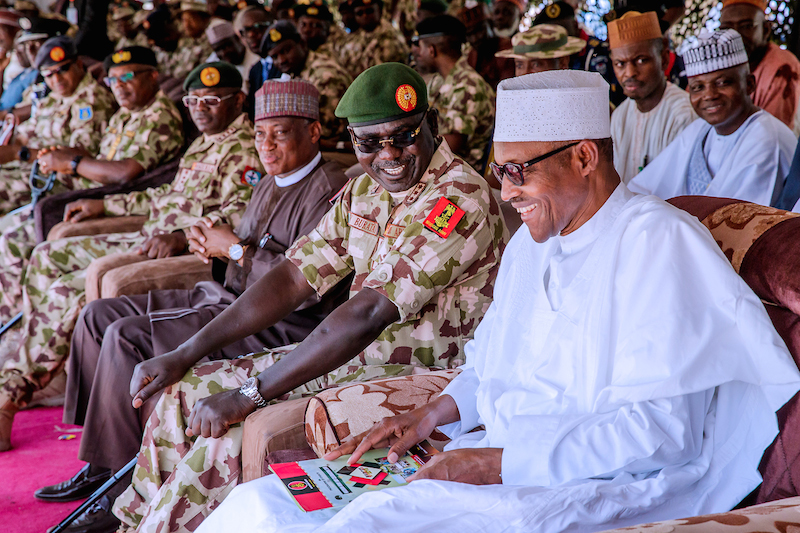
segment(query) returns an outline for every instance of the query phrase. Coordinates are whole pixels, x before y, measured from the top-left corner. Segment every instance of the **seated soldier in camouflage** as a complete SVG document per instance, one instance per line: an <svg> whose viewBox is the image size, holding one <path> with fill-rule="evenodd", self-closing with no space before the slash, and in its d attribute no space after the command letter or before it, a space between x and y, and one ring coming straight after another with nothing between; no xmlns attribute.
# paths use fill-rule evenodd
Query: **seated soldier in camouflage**
<svg viewBox="0 0 800 533"><path fill-rule="evenodd" d="M69 37L61 36L50 39L40 48L33 65L42 75L51 92L37 103L37 113L16 128L13 142L0 148L0 214L4 214L30 201L31 195L28 179L32 162L37 156L38 150L54 145L62 145L80 147L93 156L98 154L103 133L115 108L113 97L88 74L77 54L74 42Z"/></svg>
<svg viewBox="0 0 800 533"><path fill-rule="evenodd" d="M237 226L255 184L264 172L253 145L254 134L251 123L241 111L245 95L241 91L241 76L233 66L226 63L210 63L197 68L187 77L185 88L191 92L184 100L197 127L203 134L190 146L181 162L181 170L172 183L143 191L113 195L101 200L80 200L67 206L65 216L66 221L77 221L102 215L148 215L149 219L140 232L68 238L39 245L34 249L25 277L1 296L4 309L21 309L25 312L22 323L23 339L15 346L4 339L5 349L10 352L0 375L0 451L10 448L10 431L14 413L28 402L33 392L47 384L63 367L68 352L70 336L85 296L85 271L93 259L113 253L132 252L131 261L180 255L188 250L188 241L184 231L203 217Z"/></svg>
<svg viewBox="0 0 800 533"><path fill-rule="evenodd" d="M99 153L96 157L83 148L61 147L40 150L38 156L41 172L57 171L60 185L70 188L87 188L99 184L124 183L174 158L183 146L183 128L180 113L172 102L159 89L157 82L156 60L152 51L142 47L131 47L114 53L105 60L109 76L105 79L121 107L111 118L100 143ZM36 242L35 227L31 208L13 211L0 220L0 322L5 322L18 311L22 303L20 285Z"/></svg>
<svg viewBox="0 0 800 533"><path fill-rule="evenodd" d="M418 70L423 73L435 73L428 83L428 91L431 107L438 111L440 132L454 152L479 171L491 138L495 112L495 94L491 87L467 62L467 56L461 54L461 47L466 41L466 28L457 18L447 15L440 15L422 21L417 26L417 34L412 39L412 52Z"/></svg>
<svg viewBox="0 0 800 533"><path fill-rule="evenodd" d="M341 46L346 42L348 36L347 32L334 22L333 15L323 0L304 0L293 7L298 32L307 45L309 49L318 53L327 55L337 62L339 62Z"/></svg>
<svg viewBox="0 0 800 533"><path fill-rule="evenodd" d="M213 51L204 33L205 27L203 25L200 37L196 39L186 36L182 36L180 31L173 19L169 9L165 4L150 13L143 23L146 36L157 56L159 69L162 75L181 80L194 68L208 58ZM197 4L192 2L181 2L181 9L192 6L192 10L186 9L187 13L196 9ZM192 18L194 13L187 15Z"/></svg>
<svg viewBox="0 0 800 533"><path fill-rule="evenodd" d="M382 0L353 0L346 3L352 7L359 28L349 34L346 42L342 45L340 63L354 79L369 67L388 62L407 62L409 53L404 36L387 20L382 18L384 4Z"/></svg>
<svg viewBox="0 0 800 533"><path fill-rule="evenodd" d="M315 230L297 240L286 253L287 259L270 271L203 329L171 353L138 364L131 383L134 407L167 386L147 424L132 487L116 500L114 514L123 521L123 530L156 531L160 525L192 529L237 485L240 474L241 423L248 414L272 401L284 400L340 383L403 375L428 367L456 367L463 363L460 353L490 304L492 287L507 234L498 206L485 181L452 153L438 134L436 112L428 108L425 83L415 71L395 62L374 67L355 80L340 102L336 115L349 120L357 156L366 173L350 181ZM349 300L331 313L302 343L236 359L192 366L204 356L279 321L310 296L326 294L353 273Z"/></svg>
<svg viewBox="0 0 800 533"><path fill-rule="evenodd" d="M262 50L272 58L276 67L282 72L310 82L315 85L320 94L320 119L322 126L322 137L320 143L322 150L337 150L337 143L342 149L346 128L345 121L336 117L335 110L345 92L352 82L352 78L334 58L310 50L292 23L284 20L274 23L269 29L264 38Z"/></svg>

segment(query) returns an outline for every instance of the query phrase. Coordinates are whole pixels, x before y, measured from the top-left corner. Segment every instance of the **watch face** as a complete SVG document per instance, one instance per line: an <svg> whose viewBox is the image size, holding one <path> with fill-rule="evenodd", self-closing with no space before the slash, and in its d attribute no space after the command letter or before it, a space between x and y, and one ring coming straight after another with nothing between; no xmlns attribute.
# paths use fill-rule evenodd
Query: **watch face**
<svg viewBox="0 0 800 533"><path fill-rule="evenodd" d="M231 259L235 261L239 261L243 256L244 251L242 245L237 243L233 245L229 248L229 255Z"/></svg>

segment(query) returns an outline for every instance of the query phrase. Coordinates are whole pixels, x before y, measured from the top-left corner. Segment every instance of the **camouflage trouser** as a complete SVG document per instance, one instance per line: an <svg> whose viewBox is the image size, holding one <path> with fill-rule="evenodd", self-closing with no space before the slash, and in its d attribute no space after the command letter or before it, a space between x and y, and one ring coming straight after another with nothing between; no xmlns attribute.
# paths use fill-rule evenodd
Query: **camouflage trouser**
<svg viewBox="0 0 800 533"><path fill-rule="evenodd" d="M3 165L0 169L0 215L5 214L31 201L31 193L29 181L29 177L31 166L26 164L21 166L16 162Z"/></svg>
<svg viewBox="0 0 800 533"><path fill-rule="evenodd" d="M197 401L216 393L240 387L248 377L258 375L295 348L291 345L231 360L215 361L195 366L180 382L166 389L146 425L131 486L115 501L113 512L123 523L121 530L154 533L162 531L194 531L240 481L241 469L242 424L235 424L222 438L187 437L185 433L187 419ZM312 395L325 388L342 382L362 381L412 373L412 367L401 365L377 365L368 367L344 367L305 384L282 397L281 401Z"/></svg>
<svg viewBox="0 0 800 533"><path fill-rule="evenodd" d="M19 345L11 350L0 372L0 401L11 401L23 407L30 399L33 392L44 387L62 369L68 353L71 335L79 313L84 303L86 269L94 259L116 252L127 252L144 241L144 237L138 233L126 233L91 236L79 236L41 244L33 250L22 287L23 335Z"/></svg>
<svg viewBox="0 0 800 533"><path fill-rule="evenodd" d="M0 323L4 323L22 308L22 290L21 286L31 253L36 245L35 225L32 215L32 210L28 208L15 211L5 215L0 220Z"/></svg>

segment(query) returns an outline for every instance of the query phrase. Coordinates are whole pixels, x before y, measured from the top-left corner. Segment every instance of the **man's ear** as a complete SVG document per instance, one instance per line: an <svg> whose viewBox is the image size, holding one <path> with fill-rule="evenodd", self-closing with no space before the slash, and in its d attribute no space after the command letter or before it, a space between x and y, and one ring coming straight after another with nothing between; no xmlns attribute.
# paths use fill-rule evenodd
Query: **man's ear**
<svg viewBox="0 0 800 533"><path fill-rule="evenodd" d="M746 77L746 91L748 95L754 94L756 89L756 80L754 74L748 74Z"/></svg>
<svg viewBox="0 0 800 533"><path fill-rule="evenodd" d="M310 136L312 144L317 144L321 137L321 123L318 121L312 121L308 126L308 132Z"/></svg>
<svg viewBox="0 0 800 533"><path fill-rule="evenodd" d="M669 63L669 55L670 53L669 42L667 38L662 38L662 48L661 55L662 67L662 71Z"/></svg>
<svg viewBox="0 0 800 533"><path fill-rule="evenodd" d="M434 139L438 138L439 134L438 125L438 111L433 108L428 109L427 119L428 125L431 131L431 133Z"/></svg>
<svg viewBox="0 0 800 533"><path fill-rule="evenodd" d="M596 141L590 140L581 141L574 149L575 151L575 160L577 160L580 166L580 172L582 176L586 177L598 168L600 157L600 150Z"/></svg>

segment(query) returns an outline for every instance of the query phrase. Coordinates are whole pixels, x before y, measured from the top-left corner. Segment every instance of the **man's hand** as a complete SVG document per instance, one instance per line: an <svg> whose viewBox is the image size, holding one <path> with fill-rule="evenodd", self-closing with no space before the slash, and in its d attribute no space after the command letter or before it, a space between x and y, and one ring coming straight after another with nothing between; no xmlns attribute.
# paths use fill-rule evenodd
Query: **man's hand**
<svg viewBox="0 0 800 533"><path fill-rule="evenodd" d="M407 479L409 482L421 479L428 479L450 481L478 485L501 484L502 448L469 448L449 451L434 455L421 469Z"/></svg>
<svg viewBox="0 0 800 533"><path fill-rule="evenodd" d="M231 425L244 421L246 417L256 409L255 403L239 392L239 389L233 389L204 398L196 403L187 421L187 428L185 432L187 436L198 436L218 438L224 435Z"/></svg>
<svg viewBox="0 0 800 533"><path fill-rule="evenodd" d="M174 356L174 351L142 362L135 366L130 385L130 393L133 399L132 404L134 408L138 408L148 399L163 389L178 382L184 376L191 366L182 364L179 359Z"/></svg>
<svg viewBox="0 0 800 533"><path fill-rule="evenodd" d="M44 173L55 172L68 175L72 173L71 163L74 158L79 155L87 156L88 152L80 148L62 147L50 147L40 151L37 155L40 170Z"/></svg>
<svg viewBox="0 0 800 533"><path fill-rule="evenodd" d="M213 222L206 216L189 229L189 252L193 253L207 264L212 257L222 257L227 258L230 246L240 241L238 237L233 231L230 225L226 224L215 226Z"/></svg>
<svg viewBox="0 0 800 533"><path fill-rule="evenodd" d="M181 231L177 231L172 233L157 235L149 238L135 251L140 255L146 255L152 259L157 259L181 255L187 248L187 240L185 234Z"/></svg>
<svg viewBox="0 0 800 533"><path fill-rule="evenodd" d="M429 404L404 414L386 418L376 424L368 431L360 435L352 437L343 443L337 448L322 457L329 461L352 452L352 455L348 460L348 464L356 463L361 456L370 449L391 446L387 459L393 464L414 445L429 437L434 430L439 424L436 410Z"/></svg>
<svg viewBox="0 0 800 533"><path fill-rule="evenodd" d="M80 199L68 204L65 209L64 222L76 223L88 219L99 218L104 212L104 203L102 199Z"/></svg>

